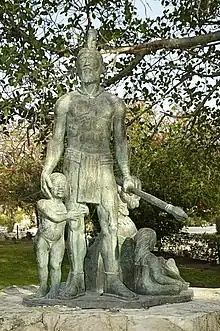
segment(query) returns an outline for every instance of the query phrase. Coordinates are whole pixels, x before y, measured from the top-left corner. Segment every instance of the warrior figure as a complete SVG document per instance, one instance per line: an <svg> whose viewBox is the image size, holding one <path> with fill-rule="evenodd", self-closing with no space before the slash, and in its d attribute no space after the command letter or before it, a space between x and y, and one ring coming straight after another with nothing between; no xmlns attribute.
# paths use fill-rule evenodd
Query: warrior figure
<svg viewBox="0 0 220 331"><path fill-rule="evenodd" d="M70 264L70 270L66 284L62 294L63 297L76 297L85 293L84 269L84 260L86 252L86 245L84 231L84 207L88 203L96 204L101 231L102 242L101 247L101 255L103 260L105 276L105 293L131 299L136 295L131 291L120 281L117 254L118 205L117 187L113 171L113 159L110 149L110 140L112 135L114 139L115 156L122 174L123 182L123 188L125 192L134 187L128 164L127 139L126 140L125 119L126 107L122 100L106 91L100 85L100 77L104 72L104 66L102 57L96 49L96 31L91 29L88 33L87 45L79 51L76 63L77 73L81 82L80 87L74 91L66 94L57 101L55 108L55 123L52 137L48 145L46 159L41 179L43 192L51 196L51 186L50 175L60 159L64 150L64 136L67 135L67 146L65 150L63 171L66 177L70 187L66 201L67 211L82 211L76 222L69 219L68 224L68 237L67 242Z"/></svg>

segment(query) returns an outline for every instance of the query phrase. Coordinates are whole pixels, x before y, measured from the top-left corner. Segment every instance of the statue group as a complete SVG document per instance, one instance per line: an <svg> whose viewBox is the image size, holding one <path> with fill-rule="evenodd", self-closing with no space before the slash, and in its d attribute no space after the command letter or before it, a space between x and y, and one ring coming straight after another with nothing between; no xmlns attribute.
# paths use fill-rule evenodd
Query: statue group
<svg viewBox="0 0 220 331"><path fill-rule="evenodd" d="M97 33L92 28L88 33L86 45L79 51L76 63L77 74L81 85L73 91L64 95L56 102L54 128L52 136L48 144L46 158L41 178L41 186L46 198L38 201L37 206L40 218L40 224L35 240L40 286L36 296L40 298L53 299L72 299L85 295L86 291L92 291L129 300L137 300L139 294L152 295L175 295L188 288L188 284L181 277L173 259L166 260L160 257L155 256L152 252L156 243L156 234L154 230L147 228L137 230L135 225L129 217L128 208L136 208L139 203L139 199L136 195L131 194L132 190L141 188L141 182L136 178L131 176L129 167L125 121L126 106L121 99L104 90L100 84L100 78L105 69L101 54L96 48ZM89 212L87 204L95 204L101 231L92 246L86 247L84 218ZM61 283L61 267L66 246L70 267L66 283ZM121 186L116 184L113 168L113 161L118 163L121 173ZM63 173L52 172L63 156ZM110 142L113 137L115 152L113 157L110 147ZM65 243L64 234L66 228L67 238ZM50 274L50 283L48 279Z"/></svg>

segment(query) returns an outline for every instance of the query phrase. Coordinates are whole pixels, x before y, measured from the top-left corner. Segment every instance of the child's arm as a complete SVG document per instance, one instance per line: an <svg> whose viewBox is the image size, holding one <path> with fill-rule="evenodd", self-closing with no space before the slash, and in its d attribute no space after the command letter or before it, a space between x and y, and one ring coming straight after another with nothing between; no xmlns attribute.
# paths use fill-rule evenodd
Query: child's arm
<svg viewBox="0 0 220 331"><path fill-rule="evenodd" d="M40 214L44 217L55 223L60 223L67 220L68 218L68 213L66 212L57 212L52 209L54 208L50 208L48 201L43 199L37 202L37 208Z"/></svg>

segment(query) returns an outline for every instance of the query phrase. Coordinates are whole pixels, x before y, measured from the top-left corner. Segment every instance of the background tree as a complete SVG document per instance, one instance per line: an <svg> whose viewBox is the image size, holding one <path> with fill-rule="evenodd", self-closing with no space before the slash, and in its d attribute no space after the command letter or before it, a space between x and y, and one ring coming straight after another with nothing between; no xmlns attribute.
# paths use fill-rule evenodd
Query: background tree
<svg viewBox="0 0 220 331"><path fill-rule="evenodd" d="M142 17L137 15L137 3L130 0L83 0L79 2L68 0L61 1L53 0L22 0L14 2L7 0L0 6L1 51L0 69L2 73L1 86L2 93L1 110L1 120L3 124L16 115L29 121L30 128L41 130L41 140L45 137L50 129L51 117L51 112L56 98L72 88L76 81L74 70L75 66L74 61L78 50L89 27L94 26L98 27L99 33L99 47L104 54L116 54L107 60L107 73L103 84L107 87L123 83L127 99L142 99L148 101L150 109L154 104L161 107L162 115L173 115L173 109L163 110L163 102L166 98L171 105L177 105L175 115L185 116L191 119L191 126L195 123L202 126L206 122L211 123L216 127L219 121L219 99L218 95L219 79L219 48L220 32L218 28L220 20L219 15L219 1L196 1L183 0L161 1L164 9L162 15L151 19L147 1L141 4L143 12ZM208 104L211 99L216 100Z"/></svg>
<svg viewBox="0 0 220 331"><path fill-rule="evenodd" d="M143 114L141 120L136 122L129 128L129 132L131 152L131 161L132 173L136 174L141 179L144 190L156 196L169 203L182 207L189 214L189 220L186 222L175 221L174 218L167 214L159 211L142 201L139 209L133 211L132 215L135 220L138 227L142 227L147 225L154 228L157 232L159 237L177 232L185 225L202 225L205 221L213 223L216 216L219 215L220 203L220 180L219 175L220 157L217 145L210 148L209 141L209 136L204 133L203 140L198 139L197 130L195 126L189 139L185 137L185 128L187 121L179 120L174 123L168 122L161 127L159 132L152 137L150 134L146 135L147 128L153 121L154 115Z"/></svg>
<svg viewBox="0 0 220 331"><path fill-rule="evenodd" d="M219 184L217 179L219 127L219 110L220 100L218 90L220 84L219 75L220 1L197 1L181 0L161 1L164 10L159 17L151 17L148 2L141 2L143 14L137 15L137 1L125 0L85 0L79 1L65 0L61 3L57 0L7 0L0 4L0 29L2 38L0 44L0 90L1 94L0 105L0 123L5 134L9 134L8 125L15 119L19 119L20 125L25 125L27 142L31 132L36 133L44 147L53 122L53 107L56 99L61 95L71 90L77 82L75 71L75 60L78 50L82 45L87 31L91 26L99 29L99 48L105 59L107 71L102 83L105 87L111 89L123 88L125 100L130 105L139 100L143 100L141 106L131 107L127 123L131 130L131 134L141 131L140 150L135 152L133 162L144 170L140 174L146 190L166 200L189 209L193 206L198 206L198 201L193 201L196 193L201 201L208 200L199 177L199 172L206 176L206 184L213 188ZM20 169L27 169L26 178L31 165L34 169L40 169L37 159L29 155L21 158ZM210 164L209 158L213 158L211 176L215 180L207 182ZM146 120L153 110L154 120ZM134 134L132 145L140 138ZM214 199L206 204L212 208ZM148 164L147 170L140 165ZM179 179L182 186L175 185ZM7 169L6 183L10 172ZM174 189L179 191L174 195ZM166 125L171 122L174 126ZM183 144L189 147L184 149ZM162 142L157 142L160 137Z"/></svg>
<svg viewBox="0 0 220 331"><path fill-rule="evenodd" d="M33 138L37 138L33 136L26 137L26 130L23 128L18 128L15 126L8 126L7 129L10 135L0 134L0 175L1 179L0 184L0 192L1 190L0 201L1 212L0 219L0 224L4 225L8 225L11 230L14 224L18 219L18 209L26 213L32 220L32 216L35 211L35 202L41 197L40 186L40 175L42 167L41 155L39 145L38 146Z"/></svg>

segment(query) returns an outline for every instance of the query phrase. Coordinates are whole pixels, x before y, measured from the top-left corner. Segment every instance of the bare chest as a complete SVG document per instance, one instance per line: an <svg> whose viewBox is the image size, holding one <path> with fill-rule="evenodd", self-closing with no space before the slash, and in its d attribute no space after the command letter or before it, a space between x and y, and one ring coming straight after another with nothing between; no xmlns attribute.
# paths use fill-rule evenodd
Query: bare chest
<svg viewBox="0 0 220 331"><path fill-rule="evenodd" d="M91 98L84 96L79 96L70 102L70 107L67 116L67 129L69 132L78 130L81 132L91 131L100 132L105 131L110 129L112 121L114 110L113 106L109 100L103 96L99 96L95 98Z"/></svg>

